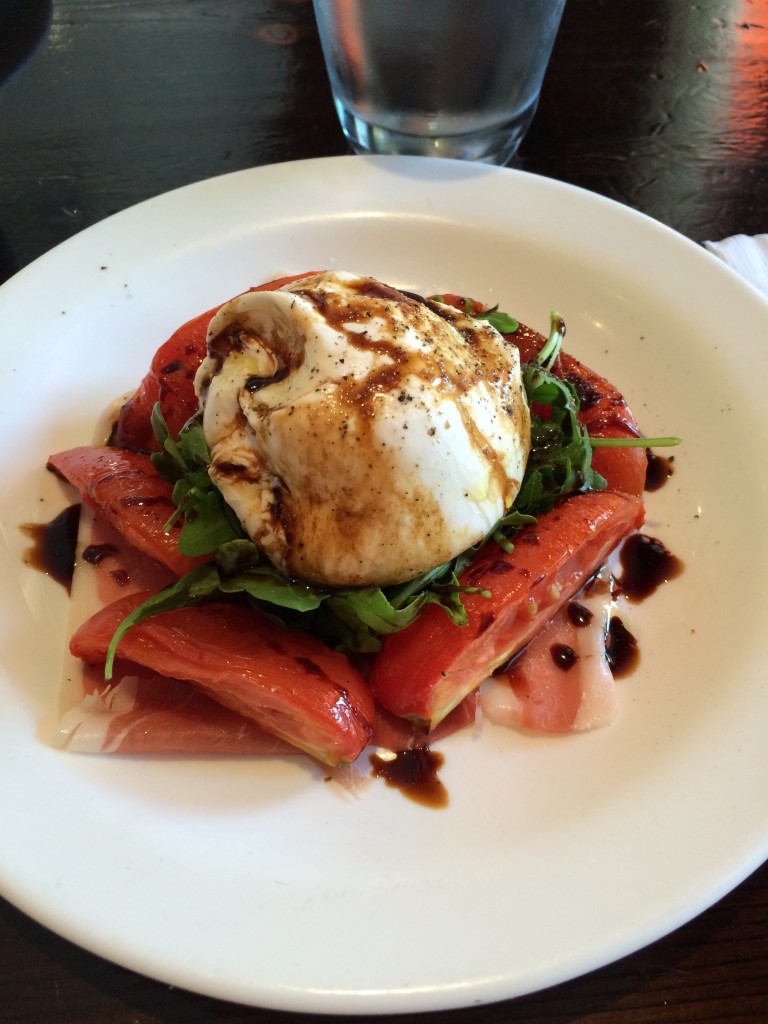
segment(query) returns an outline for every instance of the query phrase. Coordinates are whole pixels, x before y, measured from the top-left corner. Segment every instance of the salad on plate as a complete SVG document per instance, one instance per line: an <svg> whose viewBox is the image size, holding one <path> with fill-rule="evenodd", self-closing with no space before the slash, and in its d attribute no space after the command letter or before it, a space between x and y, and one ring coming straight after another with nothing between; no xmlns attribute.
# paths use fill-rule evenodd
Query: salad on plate
<svg viewBox="0 0 768 1024"><path fill-rule="evenodd" d="M649 448L677 442L676 438L644 438L619 390L564 350L565 323L553 312L547 336L471 298L452 293L425 297L354 273L314 272L270 281L190 320L161 345L137 390L113 410L98 442L50 455L48 467L78 491L82 505L72 588L74 625L55 742L74 752L304 754L332 770L356 762L373 746L393 753L425 749L456 728L477 728L482 717L518 728L562 732L597 727L613 718L617 703L610 658L611 614L622 588L616 554L630 536L657 555L664 547L641 535Z"/></svg>

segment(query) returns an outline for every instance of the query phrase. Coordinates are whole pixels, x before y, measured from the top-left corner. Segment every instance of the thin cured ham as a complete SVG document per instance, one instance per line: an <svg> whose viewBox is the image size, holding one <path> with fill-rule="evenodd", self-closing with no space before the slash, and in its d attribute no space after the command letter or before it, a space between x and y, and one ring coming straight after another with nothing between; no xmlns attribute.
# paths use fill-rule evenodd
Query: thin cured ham
<svg viewBox="0 0 768 1024"><path fill-rule="evenodd" d="M605 652L605 639L612 600L607 586L592 594L568 603L528 644L523 654L481 685L479 698L484 718L496 724L535 732L560 733L589 730L611 723L618 709L618 693Z"/></svg>
<svg viewBox="0 0 768 1024"><path fill-rule="evenodd" d="M329 765L354 761L368 743L373 729L374 707L369 688L344 655L334 652L307 634L283 629L246 605L211 601L201 605L163 612L133 625L120 641L119 654L162 675L189 680L200 690L227 707L257 722L261 727ZM103 664L112 638L122 621L147 595L130 595L97 613L77 630L70 643L71 653L89 664Z"/></svg>
<svg viewBox="0 0 768 1024"><path fill-rule="evenodd" d="M96 672L85 694L60 717L56 743L71 752L94 753L257 756L299 754L298 748L259 727L257 723L205 696L187 682L164 677L125 663L118 668L115 682L106 685Z"/></svg>

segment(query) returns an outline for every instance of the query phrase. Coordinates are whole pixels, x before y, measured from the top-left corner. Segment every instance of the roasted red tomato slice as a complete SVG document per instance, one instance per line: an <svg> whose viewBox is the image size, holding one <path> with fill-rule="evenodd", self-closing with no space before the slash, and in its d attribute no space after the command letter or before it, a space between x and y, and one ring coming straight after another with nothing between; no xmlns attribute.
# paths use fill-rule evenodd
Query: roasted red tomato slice
<svg viewBox="0 0 768 1024"><path fill-rule="evenodd" d="M158 447L151 426L150 418L153 407L158 403L172 436L176 437L186 422L197 410L198 403L194 390L194 376L206 353L206 336L210 320L220 307L215 307L183 324L155 353L149 370L133 396L123 404L111 441L115 446L153 452ZM313 272L279 278L254 287L253 291L276 290Z"/></svg>
<svg viewBox="0 0 768 1024"><path fill-rule="evenodd" d="M485 589L492 595L470 594L463 597L469 620L465 627L453 625L443 610L432 604L410 627L387 637L374 663L370 680L375 696L387 710L432 729L497 667L520 649L593 574L622 538L639 527L643 519L643 502L635 496L605 491L572 496L516 536L512 553L506 553L491 541L459 579L463 585Z"/></svg>
<svg viewBox="0 0 768 1024"><path fill-rule="evenodd" d="M194 390L195 373L206 353L206 338L208 325L215 312L214 308L185 323L158 349L145 376L133 396L123 404L110 442L118 447L147 451L157 450L158 446L152 428L150 418L153 407L157 402L174 438L197 408L197 400Z"/></svg>
<svg viewBox="0 0 768 1024"><path fill-rule="evenodd" d="M257 722L265 730L331 766L354 761L369 742L374 722L374 704L369 687L343 654L333 651L306 633L284 629L245 604L214 602L159 613L132 626L119 642L119 655L170 678L186 679L221 704ZM70 643L72 653L89 664L102 664L117 626L149 594L130 595L99 611L78 629Z"/></svg>
<svg viewBox="0 0 768 1024"><path fill-rule="evenodd" d="M138 550L166 566L181 577L206 559L185 556L177 549L181 526L178 522L167 534L163 528L177 508L172 498L172 485L159 477L148 454L98 446L82 446L52 455L48 461L48 467L56 472L79 490L83 501L98 511L104 519Z"/></svg>

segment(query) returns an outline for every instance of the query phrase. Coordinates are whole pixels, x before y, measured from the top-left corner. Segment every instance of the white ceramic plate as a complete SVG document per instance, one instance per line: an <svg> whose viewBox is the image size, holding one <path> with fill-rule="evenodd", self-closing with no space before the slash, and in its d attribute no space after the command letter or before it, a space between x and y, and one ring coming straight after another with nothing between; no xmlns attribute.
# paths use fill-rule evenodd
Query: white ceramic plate
<svg viewBox="0 0 768 1024"><path fill-rule="evenodd" d="M92 951L169 983L245 1003L292 1010L358 1014L456 1007L515 996L578 975L646 944L700 912L756 868L768 853L767 677L764 654L768 549L761 541L768 518L766 395L768 306L713 256L630 210L550 180L505 170L428 160L350 157L261 168L194 185L121 213L62 245L0 289L2 473L2 663L0 675L0 877L3 894L37 920ZM284 761L148 759L70 755L48 748L40 738L53 706L68 603L62 589L20 563L27 542L17 525L48 514L39 501L48 452L90 440L93 422L108 400L138 383L156 346L183 320L272 275L325 267L349 269L422 291L458 290L495 304L544 329L553 306L567 319L569 349L623 387L645 432L683 435L672 482L648 499L648 529L685 561L685 573L639 608L632 622L642 650L641 668L622 685L617 722L593 734L541 739L487 727L479 738L457 734L444 747L448 809L426 810L376 781L361 799L345 796L307 767Z"/></svg>

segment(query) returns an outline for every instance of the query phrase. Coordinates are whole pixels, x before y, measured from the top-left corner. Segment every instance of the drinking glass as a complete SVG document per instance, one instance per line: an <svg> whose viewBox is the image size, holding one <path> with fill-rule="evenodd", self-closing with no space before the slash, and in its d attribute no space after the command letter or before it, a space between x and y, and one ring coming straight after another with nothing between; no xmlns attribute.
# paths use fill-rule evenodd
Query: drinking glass
<svg viewBox="0 0 768 1024"><path fill-rule="evenodd" d="M566 0L313 0L333 97L342 128L353 149L359 153L397 153L459 158L504 164L514 155L532 121Z"/></svg>

